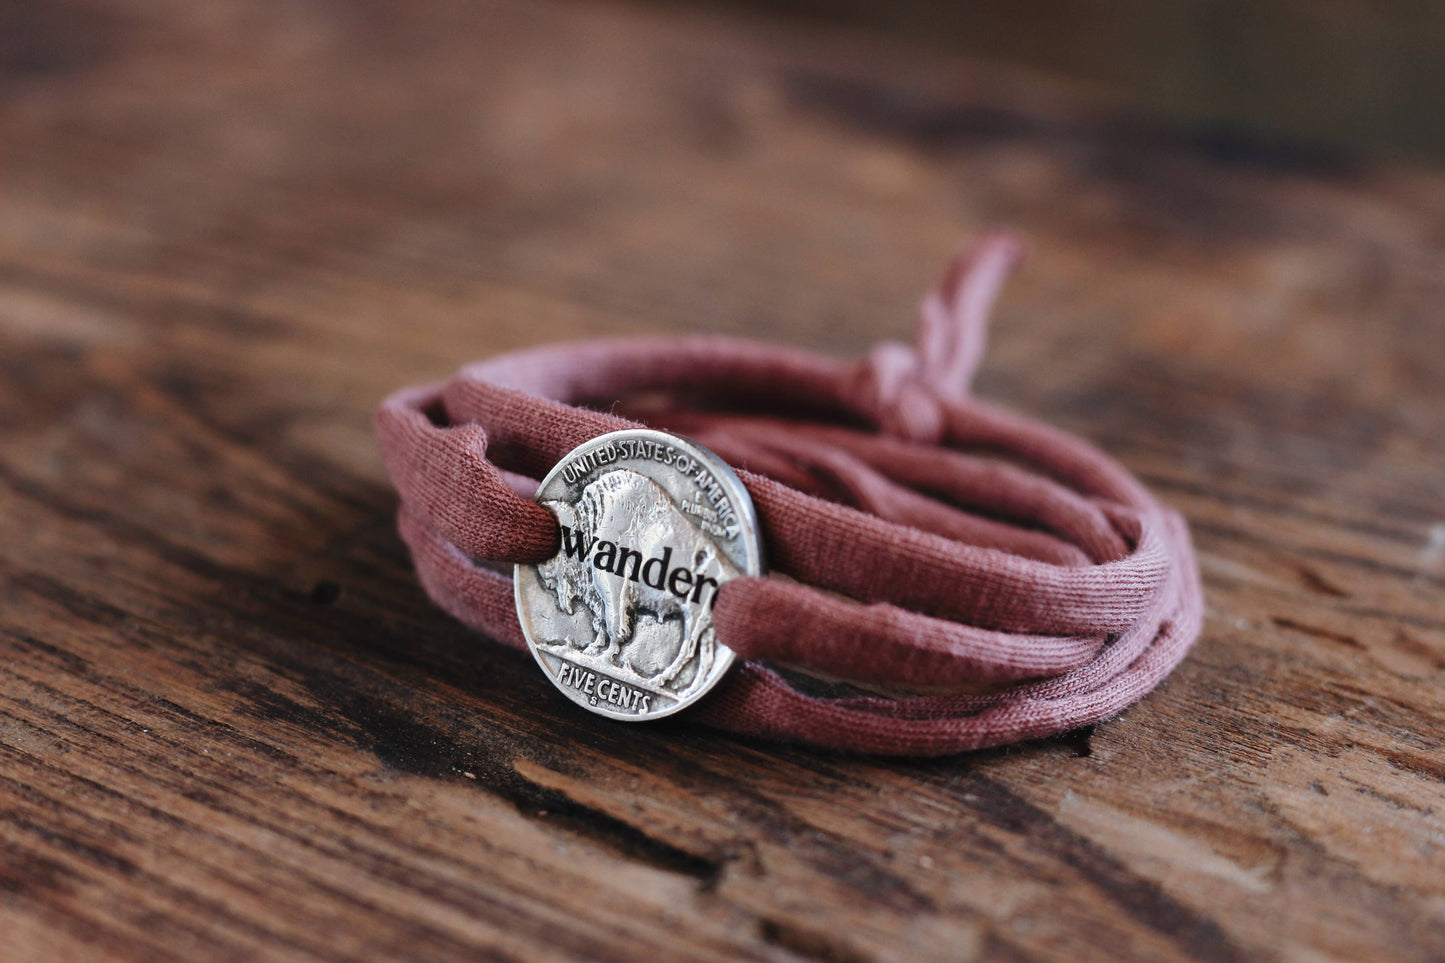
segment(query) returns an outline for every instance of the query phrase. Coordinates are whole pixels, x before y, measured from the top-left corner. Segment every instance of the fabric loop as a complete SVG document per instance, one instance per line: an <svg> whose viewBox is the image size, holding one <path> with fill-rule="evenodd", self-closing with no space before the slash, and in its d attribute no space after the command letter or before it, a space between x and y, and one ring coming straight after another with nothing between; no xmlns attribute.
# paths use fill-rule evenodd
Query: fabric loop
<svg viewBox="0 0 1445 963"><path fill-rule="evenodd" d="M487 457L488 440L485 430L476 424L463 424L440 431L426 414L440 405L442 392L435 385L398 393L377 413L376 426L385 465L404 502L414 506L436 531L466 554L479 558L504 558L532 562L544 560L555 553L559 535L555 518L544 507L516 495Z"/></svg>

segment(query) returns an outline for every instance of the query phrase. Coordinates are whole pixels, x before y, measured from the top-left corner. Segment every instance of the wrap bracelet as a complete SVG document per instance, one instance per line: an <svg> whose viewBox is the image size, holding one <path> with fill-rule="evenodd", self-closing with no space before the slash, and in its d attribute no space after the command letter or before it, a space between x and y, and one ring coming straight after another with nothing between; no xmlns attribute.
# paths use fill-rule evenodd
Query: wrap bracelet
<svg viewBox="0 0 1445 963"><path fill-rule="evenodd" d="M857 364L761 342L711 336L624 338L570 342L504 354L462 368L450 381L400 391L385 400L375 419L385 465L400 495L399 526L424 589L440 608L499 642L530 649L568 697L619 719L685 710L686 717L736 733L869 753L934 756L1046 736L1115 716L1155 687L1183 657L1201 629L1202 594L1187 525L1117 463L1077 437L971 398L967 388L984 351L988 313L1022 246L1000 233L959 254L921 307L916 346L883 342ZM755 524L761 551L745 560L748 524Z"/></svg>

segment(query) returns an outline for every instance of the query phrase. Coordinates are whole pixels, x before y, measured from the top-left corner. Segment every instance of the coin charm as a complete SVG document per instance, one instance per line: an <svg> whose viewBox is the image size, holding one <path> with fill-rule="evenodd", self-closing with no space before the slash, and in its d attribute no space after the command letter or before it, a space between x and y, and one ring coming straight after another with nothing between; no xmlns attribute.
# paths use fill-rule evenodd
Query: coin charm
<svg viewBox="0 0 1445 963"><path fill-rule="evenodd" d="M717 641L711 616L719 588L734 576L763 574L762 544L749 492L729 467L711 451L678 436L649 429L628 429L593 438L564 457L540 483L536 499L556 515L562 535L557 555L537 565L517 564L514 575L517 612L529 648L551 681L574 702L613 719L638 720L668 716L697 700L722 678L735 654Z"/></svg>

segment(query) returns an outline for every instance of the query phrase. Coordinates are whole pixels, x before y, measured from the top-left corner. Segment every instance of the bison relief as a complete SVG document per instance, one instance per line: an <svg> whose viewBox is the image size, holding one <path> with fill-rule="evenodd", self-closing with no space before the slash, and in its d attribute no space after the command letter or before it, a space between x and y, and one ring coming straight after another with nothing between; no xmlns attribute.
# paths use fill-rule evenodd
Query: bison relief
<svg viewBox="0 0 1445 963"><path fill-rule="evenodd" d="M627 672L654 688L686 687L707 677L716 647L711 614L718 586L739 571L655 481L628 469L615 469L585 485L575 506L557 500L542 503L557 515L562 531L561 551L536 569L543 584L564 614L574 614L579 606L590 615L592 638L561 642ZM695 661L695 672L684 672Z"/></svg>

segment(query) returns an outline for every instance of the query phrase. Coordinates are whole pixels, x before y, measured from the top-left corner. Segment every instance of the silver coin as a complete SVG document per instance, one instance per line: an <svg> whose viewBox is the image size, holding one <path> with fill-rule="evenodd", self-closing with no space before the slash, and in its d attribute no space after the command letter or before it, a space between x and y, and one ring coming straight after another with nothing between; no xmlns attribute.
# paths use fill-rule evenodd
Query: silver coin
<svg viewBox="0 0 1445 963"><path fill-rule="evenodd" d="M648 429L628 429L593 438L564 457L541 482L535 499L556 515L562 532L559 552L538 565L516 565L514 577L517 612L529 648L549 679L574 702L602 715L621 720L645 720L671 715L699 699L727 673L735 654L717 640L711 613L720 587L735 576L763 574L762 543L750 494L726 463L704 447L675 435Z"/></svg>

